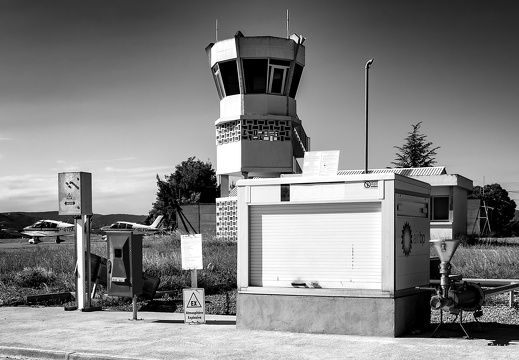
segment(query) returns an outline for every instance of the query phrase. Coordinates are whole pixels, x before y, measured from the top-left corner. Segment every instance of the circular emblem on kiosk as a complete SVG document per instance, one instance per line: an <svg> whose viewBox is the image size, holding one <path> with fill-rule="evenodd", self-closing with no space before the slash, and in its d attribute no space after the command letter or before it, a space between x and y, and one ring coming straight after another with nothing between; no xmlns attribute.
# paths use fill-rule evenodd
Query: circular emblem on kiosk
<svg viewBox="0 0 519 360"><path fill-rule="evenodd" d="M410 225L406 222L403 226L401 240L402 238L402 246L403 252L405 256L409 256L412 246L412 233Z"/></svg>

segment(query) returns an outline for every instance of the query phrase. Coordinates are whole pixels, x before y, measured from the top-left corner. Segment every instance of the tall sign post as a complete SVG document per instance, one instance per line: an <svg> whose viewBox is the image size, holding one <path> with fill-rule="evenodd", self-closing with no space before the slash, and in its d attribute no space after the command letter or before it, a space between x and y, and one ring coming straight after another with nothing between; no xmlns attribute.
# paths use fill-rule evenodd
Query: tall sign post
<svg viewBox="0 0 519 360"><path fill-rule="evenodd" d="M77 309L83 311L88 311L91 307L91 298L90 294L91 284L90 235L90 219L92 215L92 177L90 173L82 172L67 172L58 174L58 187L59 215L74 215L75 221L76 259L77 278L76 295Z"/></svg>
<svg viewBox="0 0 519 360"><path fill-rule="evenodd" d="M375 59L372 59L368 60L365 66L365 174L368 174L368 130L369 132L368 125L368 108L369 86L369 69L372 64L374 60Z"/></svg>
<svg viewBox="0 0 519 360"><path fill-rule="evenodd" d="M195 234L193 235L181 235L182 270L191 270L191 289L183 289L183 303L184 307L185 323L192 324L200 324L205 323L205 293L203 288L197 288L197 275L196 271L199 269L203 269L202 246L202 238L201 234Z"/></svg>

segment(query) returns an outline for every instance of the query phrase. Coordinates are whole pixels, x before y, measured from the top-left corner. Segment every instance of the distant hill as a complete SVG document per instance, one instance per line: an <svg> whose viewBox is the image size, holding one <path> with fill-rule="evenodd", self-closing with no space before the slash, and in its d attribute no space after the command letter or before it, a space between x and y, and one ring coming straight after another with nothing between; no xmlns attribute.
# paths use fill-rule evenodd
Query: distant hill
<svg viewBox="0 0 519 360"><path fill-rule="evenodd" d="M47 212L20 212L0 213L0 238L8 236L5 233L14 231L15 232L20 230L27 226L32 224L39 220L44 219L63 221L73 224L74 220L72 216L66 215L68 216L59 215L57 211L49 211ZM147 215L117 214L102 215L98 214L94 214L92 217L92 229L95 230L118 221L126 221L142 223L146 220Z"/></svg>

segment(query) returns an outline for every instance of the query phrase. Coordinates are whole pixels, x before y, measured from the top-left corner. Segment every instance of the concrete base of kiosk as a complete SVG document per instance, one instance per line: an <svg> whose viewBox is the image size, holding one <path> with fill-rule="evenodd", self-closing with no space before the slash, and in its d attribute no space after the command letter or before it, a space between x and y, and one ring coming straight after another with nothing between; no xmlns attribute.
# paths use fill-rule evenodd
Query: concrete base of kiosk
<svg viewBox="0 0 519 360"><path fill-rule="evenodd" d="M395 298L381 297L320 296L276 294L264 294L241 292L237 298L237 327L242 329L287 331L294 332L316 333L394 337L401 336L414 330L422 329L430 324L430 292L413 292Z"/></svg>

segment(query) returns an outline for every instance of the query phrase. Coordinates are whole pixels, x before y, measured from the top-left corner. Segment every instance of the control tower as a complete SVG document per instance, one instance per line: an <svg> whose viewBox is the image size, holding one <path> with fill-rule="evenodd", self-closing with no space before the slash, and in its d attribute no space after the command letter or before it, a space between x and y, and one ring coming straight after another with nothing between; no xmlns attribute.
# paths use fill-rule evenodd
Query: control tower
<svg viewBox="0 0 519 360"><path fill-rule="evenodd" d="M235 198L229 191L229 177L278 177L283 173L301 173L301 168L298 159L304 158L305 151L309 151L309 140L297 115L296 108L296 96L305 63L304 37L294 34L287 38L264 36L255 36L247 37L238 31L233 38L209 44L206 49L217 92L220 99L220 117L216 120L217 172L220 186L220 200L217 204L217 237L226 234L232 235L236 223L229 219L236 218L232 211L223 217L221 207L229 209L229 204L221 205L225 201L235 202Z"/></svg>

